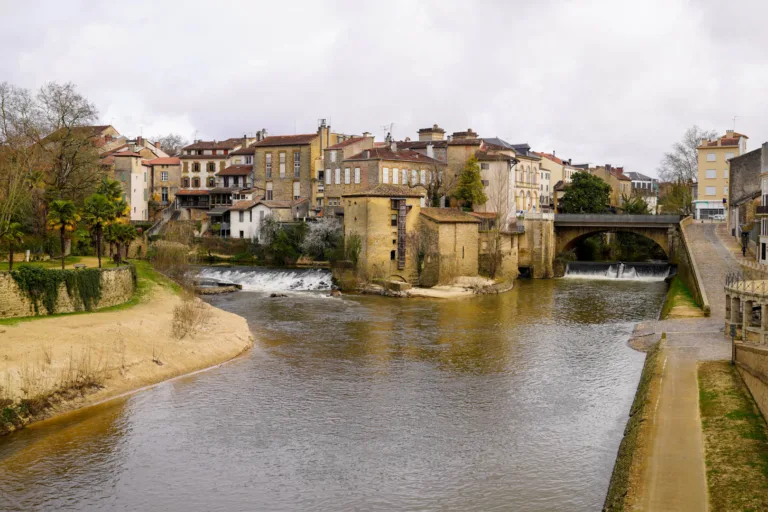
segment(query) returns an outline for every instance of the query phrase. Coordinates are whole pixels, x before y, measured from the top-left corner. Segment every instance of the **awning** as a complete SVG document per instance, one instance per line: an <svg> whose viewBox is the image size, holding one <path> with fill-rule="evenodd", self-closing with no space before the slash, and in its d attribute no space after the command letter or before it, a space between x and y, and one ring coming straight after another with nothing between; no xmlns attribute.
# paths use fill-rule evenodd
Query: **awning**
<svg viewBox="0 0 768 512"><path fill-rule="evenodd" d="M218 207L211 209L206 212L207 215L212 216L220 216L222 215L229 210L230 206L225 206L221 207Z"/></svg>

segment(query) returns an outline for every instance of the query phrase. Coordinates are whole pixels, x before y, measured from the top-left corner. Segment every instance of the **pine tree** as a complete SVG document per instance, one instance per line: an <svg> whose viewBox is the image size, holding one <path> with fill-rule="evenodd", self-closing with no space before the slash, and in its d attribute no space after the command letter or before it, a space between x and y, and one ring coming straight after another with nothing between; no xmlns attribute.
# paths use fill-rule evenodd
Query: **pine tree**
<svg viewBox="0 0 768 512"><path fill-rule="evenodd" d="M487 197L484 191L484 187L481 179L480 166L476 158L474 156L469 159L460 173L459 180L454 196L462 205L467 206L481 205L487 202Z"/></svg>

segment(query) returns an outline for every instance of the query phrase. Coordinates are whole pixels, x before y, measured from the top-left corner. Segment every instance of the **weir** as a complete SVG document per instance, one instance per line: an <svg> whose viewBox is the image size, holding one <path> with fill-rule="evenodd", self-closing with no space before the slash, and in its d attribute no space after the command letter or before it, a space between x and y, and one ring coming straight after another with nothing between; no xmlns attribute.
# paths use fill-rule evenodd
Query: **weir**
<svg viewBox="0 0 768 512"><path fill-rule="evenodd" d="M676 272L675 267L663 262L569 262L564 277L569 278L594 279L646 281L663 281Z"/></svg>
<svg viewBox="0 0 768 512"><path fill-rule="evenodd" d="M200 280L220 283L241 285L243 290L271 292L284 291L315 291L330 290L332 286L332 279L330 271L323 269L279 269L244 267L233 267L221 268L207 267L201 269L197 276Z"/></svg>

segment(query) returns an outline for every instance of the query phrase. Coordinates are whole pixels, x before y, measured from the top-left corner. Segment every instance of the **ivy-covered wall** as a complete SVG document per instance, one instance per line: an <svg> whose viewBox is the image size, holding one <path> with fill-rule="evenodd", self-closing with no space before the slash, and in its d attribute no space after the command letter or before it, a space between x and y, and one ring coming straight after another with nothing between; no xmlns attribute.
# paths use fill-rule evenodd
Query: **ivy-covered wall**
<svg viewBox="0 0 768 512"><path fill-rule="evenodd" d="M133 267L125 266L120 268L75 270L35 269L31 272L15 269L13 273L5 271L0 272L0 318L21 317L99 309L124 303L132 297L135 285Z"/></svg>

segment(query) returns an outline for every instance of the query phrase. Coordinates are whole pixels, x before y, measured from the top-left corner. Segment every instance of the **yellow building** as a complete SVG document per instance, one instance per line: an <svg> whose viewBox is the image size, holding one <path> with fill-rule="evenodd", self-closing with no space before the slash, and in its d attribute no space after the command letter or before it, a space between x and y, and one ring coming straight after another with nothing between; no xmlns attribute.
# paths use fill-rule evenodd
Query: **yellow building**
<svg viewBox="0 0 768 512"><path fill-rule="evenodd" d="M620 208L622 204L622 196L630 197L632 192L632 180L623 173L623 167L614 167L609 164L606 165L588 169L588 172L600 178L608 184L611 188L611 192L609 198L609 206L613 208Z"/></svg>
<svg viewBox="0 0 768 512"><path fill-rule="evenodd" d="M422 189L390 184L380 184L368 190L346 194L342 198L344 209L344 223L345 243L349 244L352 237L360 237L361 245L358 266L366 280L391 278L412 283L418 280L418 259L417 250L412 242L418 229L420 206L424 193Z"/></svg>
<svg viewBox="0 0 768 512"><path fill-rule="evenodd" d="M747 136L728 129L726 134L719 138L714 140L703 139L697 148L698 156L698 172L697 176L698 192L698 199L694 201L695 219L706 219L714 217L725 221L726 202L728 197L729 177L729 160L746 152L746 144Z"/></svg>
<svg viewBox="0 0 768 512"><path fill-rule="evenodd" d="M450 284L459 276L478 276L478 267L479 221L477 217L452 208L422 208L420 212L421 222L419 227L422 240L422 247L425 254L419 285L430 287L440 284Z"/></svg>

